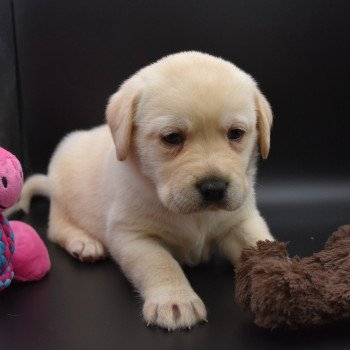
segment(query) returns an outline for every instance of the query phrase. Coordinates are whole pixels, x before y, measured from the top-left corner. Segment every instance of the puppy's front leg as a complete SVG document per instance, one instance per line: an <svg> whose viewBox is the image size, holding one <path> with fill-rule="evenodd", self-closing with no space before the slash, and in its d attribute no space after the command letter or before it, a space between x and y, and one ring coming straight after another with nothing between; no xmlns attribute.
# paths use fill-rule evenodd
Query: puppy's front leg
<svg viewBox="0 0 350 350"><path fill-rule="evenodd" d="M234 264L239 257L242 249L246 247L255 245L259 240L274 240L265 221L257 211L256 213L232 228L229 234L223 237L219 242L219 247L223 254Z"/></svg>
<svg viewBox="0 0 350 350"><path fill-rule="evenodd" d="M171 330L179 328L189 328L201 321L206 319L206 311L205 306L201 300L193 290L178 263L172 256L160 243L153 239L149 238L120 239L119 235L119 239L115 239L110 243L111 252L113 256L119 264L126 275L139 291L144 300L143 315L147 325L156 325Z"/></svg>

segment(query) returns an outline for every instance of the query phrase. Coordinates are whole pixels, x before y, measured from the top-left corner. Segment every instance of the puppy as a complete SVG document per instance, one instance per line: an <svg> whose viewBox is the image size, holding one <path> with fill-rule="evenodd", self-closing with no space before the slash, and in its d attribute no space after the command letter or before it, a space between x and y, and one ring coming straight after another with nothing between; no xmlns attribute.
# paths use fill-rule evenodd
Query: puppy
<svg viewBox="0 0 350 350"><path fill-rule="evenodd" d="M109 101L106 112L107 124L88 131L73 132L60 143L50 162L48 175L33 175L25 184L20 205L28 210L31 195L46 194L51 200L48 235L50 239L60 245L76 258L90 262L103 258L108 251L140 293L144 301L143 315L147 325L155 325L171 330L190 327L207 318L205 305L191 287L179 264L193 265L208 259L213 247L217 246L233 264L244 247L255 244L258 240L273 239L265 222L256 208L254 185L258 147L263 158L268 157L272 116L269 104L251 77L230 62L199 52L184 52L168 56L142 69L125 81Z"/></svg>

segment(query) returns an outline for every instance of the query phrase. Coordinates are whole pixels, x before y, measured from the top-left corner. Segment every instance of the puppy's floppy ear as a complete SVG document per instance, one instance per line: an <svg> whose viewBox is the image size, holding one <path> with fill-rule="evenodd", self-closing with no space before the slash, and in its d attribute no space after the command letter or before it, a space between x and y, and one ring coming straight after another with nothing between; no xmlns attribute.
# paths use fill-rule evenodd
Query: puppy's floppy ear
<svg viewBox="0 0 350 350"><path fill-rule="evenodd" d="M255 100L257 115L257 125L259 133L259 137L260 151L264 160L268 157L270 146L270 134L272 123L273 118L271 106L265 97L260 91L259 89L256 89L255 94Z"/></svg>
<svg viewBox="0 0 350 350"><path fill-rule="evenodd" d="M138 91L135 86L128 81L123 84L117 92L110 97L106 110L106 117L115 145L118 160L122 161L126 159L129 150L131 138L132 126L138 98Z"/></svg>

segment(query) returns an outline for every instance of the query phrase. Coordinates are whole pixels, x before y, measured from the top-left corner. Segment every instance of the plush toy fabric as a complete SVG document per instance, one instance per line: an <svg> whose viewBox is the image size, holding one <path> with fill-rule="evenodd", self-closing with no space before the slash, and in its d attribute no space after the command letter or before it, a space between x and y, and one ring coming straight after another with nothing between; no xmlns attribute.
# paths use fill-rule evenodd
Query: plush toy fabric
<svg viewBox="0 0 350 350"><path fill-rule="evenodd" d="M7 220L0 214L0 291L4 289L9 286L14 276L13 268L11 262L15 247L14 236L10 226Z"/></svg>
<svg viewBox="0 0 350 350"><path fill-rule="evenodd" d="M15 253L12 259L13 270L15 271L14 279L21 282L38 280L45 276L50 269L50 260L46 246L37 233L32 227L25 223L18 221L11 221L10 222L11 227L15 233L14 237L15 243Z"/></svg>
<svg viewBox="0 0 350 350"><path fill-rule="evenodd" d="M289 258L285 243L266 241L259 241L256 247L251 247L244 249L236 266L236 301L245 309L250 309L255 318L255 323L260 327L272 329L280 327L294 329L302 327L318 325L345 318L350 318L350 224L340 228L329 237L323 250L309 257L303 258L295 257Z"/></svg>
<svg viewBox="0 0 350 350"><path fill-rule="evenodd" d="M23 175L20 163L16 157L4 149L0 147L0 291L9 286L13 278L19 281L28 281L37 280L41 278L49 271L51 266L48 252L44 244L34 229L25 223L18 221L8 221L1 213L15 204L20 194L23 184Z"/></svg>

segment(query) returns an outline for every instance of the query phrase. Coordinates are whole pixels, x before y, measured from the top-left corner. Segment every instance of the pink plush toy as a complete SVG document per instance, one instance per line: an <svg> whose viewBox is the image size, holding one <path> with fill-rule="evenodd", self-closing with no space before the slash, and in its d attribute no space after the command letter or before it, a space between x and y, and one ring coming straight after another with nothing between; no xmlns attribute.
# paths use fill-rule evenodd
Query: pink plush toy
<svg viewBox="0 0 350 350"><path fill-rule="evenodd" d="M29 281L38 280L47 274L50 269L51 265L47 249L37 233L31 226L19 221L7 221L2 212L15 204L20 195L23 184L23 175L20 163L14 155L0 147L0 291L8 287L13 279L19 281Z"/></svg>

